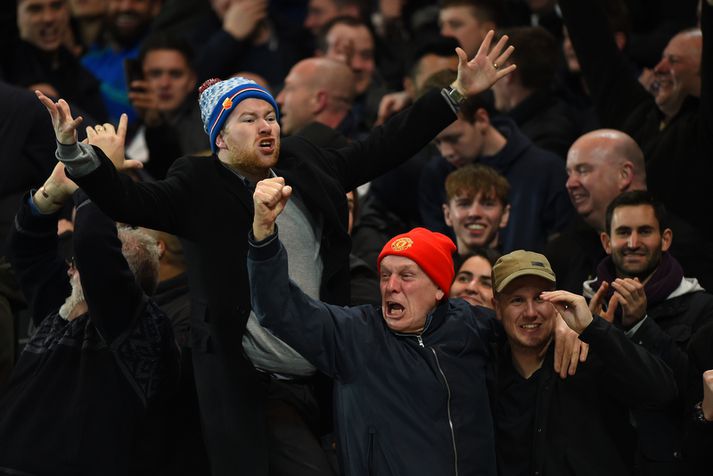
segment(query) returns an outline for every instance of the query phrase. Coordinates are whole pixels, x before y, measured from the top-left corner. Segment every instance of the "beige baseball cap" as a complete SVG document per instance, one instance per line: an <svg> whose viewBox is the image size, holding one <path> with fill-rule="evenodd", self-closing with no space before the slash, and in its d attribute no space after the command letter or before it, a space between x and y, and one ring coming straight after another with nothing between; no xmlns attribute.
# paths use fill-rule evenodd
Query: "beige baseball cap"
<svg viewBox="0 0 713 476"><path fill-rule="evenodd" d="M547 258L543 255L538 253L522 250L516 250L499 258L492 269L493 281L493 285L496 292L500 292L513 280L518 277L529 275L539 276L556 284L556 277Z"/></svg>

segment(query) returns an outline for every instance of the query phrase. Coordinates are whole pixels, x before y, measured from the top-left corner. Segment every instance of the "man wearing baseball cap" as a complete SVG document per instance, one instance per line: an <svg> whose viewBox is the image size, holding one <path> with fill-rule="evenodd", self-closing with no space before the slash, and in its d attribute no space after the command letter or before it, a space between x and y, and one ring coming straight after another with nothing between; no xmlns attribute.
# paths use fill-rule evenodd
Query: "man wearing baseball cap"
<svg viewBox="0 0 713 476"><path fill-rule="evenodd" d="M248 249L247 235L253 220L252 189L259 180L279 176L295 187L295 195L280 218L281 235L292 258L291 277L311 296L342 306L349 301L349 250L346 193L410 158L456 117L454 112L466 97L485 90L515 67L500 67L512 52L504 39L491 47L492 32L472 61L460 50L459 76L450 88L425 96L363 139L340 149L323 149L299 137L280 138L279 110L268 90L242 77L204 83L199 99L204 126L214 153L213 157L183 157L174 162L165 180L139 184L115 172L127 166L121 153L106 157L100 150L76 143L77 120L73 119L66 104L40 97L52 115L58 142L58 154L72 177L103 210L119 221L172 233L184 239L192 301L192 356L205 441L213 475L261 475L318 476L330 473L310 424L316 405L305 381L312 378L316 369L294 349L265 332L254 317L245 262ZM90 142L100 139L113 127L109 123L90 130Z"/></svg>
<svg viewBox="0 0 713 476"><path fill-rule="evenodd" d="M452 255L457 248L448 237L419 227L393 238L383 247L377 261L380 277L381 307L366 305L350 308L327 304L309 297L289 279L287 253L278 236L275 221L288 202L293 190L279 177L258 182L254 195L255 213L248 257L252 304L260 322L335 381L335 409L337 445L342 472L346 475L496 475L493 428L486 384L486 369L491 358L490 342L496 340L499 328L491 310L472 306L460 299L449 300L448 295L454 272Z"/></svg>
<svg viewBox="0 0 713 476"><path fill-rule="evenodd" d="M518 250L501 257L493 267L494 308L507 336L507 343L499 350L495 366L496 382L492 398L495 427L498 470L504 476L519 474L579 474L579 469L586 468L586 474L633 474L637 439L629 417L631 408L661 408L676 396L676 386L671 372L666 365L601 317L592 315L584 298L566 291L555 291L556 277L546 257L538 253ZM558 378L549 364L554 358L552 342L558 313L581 340L591 345L588 360L579 364L576 375L565 380Z"/></svg>

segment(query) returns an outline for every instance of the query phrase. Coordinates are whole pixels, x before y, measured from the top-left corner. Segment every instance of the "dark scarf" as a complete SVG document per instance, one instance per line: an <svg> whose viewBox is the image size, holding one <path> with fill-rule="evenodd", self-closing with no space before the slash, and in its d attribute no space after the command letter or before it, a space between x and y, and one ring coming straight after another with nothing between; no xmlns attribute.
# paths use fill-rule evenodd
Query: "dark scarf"
<svg viewBox="0 0 713 476"><path fill-rule="evenodd" d="M654 306L664 301L680 284L684 276L682 267L676 259L667 252L663 252L658 266L649 280L645 283L644 288L647 300L647 307ZM602 280L610 283L617 277L615 268L611 256L607 256L599 264L597 268L597 280L592 284L592 288L595 292L600 287ZM614 292L614 289L610 287L606 295L607 302Z"/></svg>

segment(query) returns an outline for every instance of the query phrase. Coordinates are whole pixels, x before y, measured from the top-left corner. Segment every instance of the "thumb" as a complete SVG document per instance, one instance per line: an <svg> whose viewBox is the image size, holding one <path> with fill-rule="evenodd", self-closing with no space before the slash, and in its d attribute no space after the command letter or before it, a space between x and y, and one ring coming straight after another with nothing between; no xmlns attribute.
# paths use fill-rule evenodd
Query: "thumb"
<svg viewBox="0 0 713 476"><path fill-rule="evenodd" d="M130 159L128 159L124 161L123 166L124 169L142 169L143 167L143 163L139 161Z"/></svg>
<svg viewBox="0 0 713 476"><path fill-rule="evenodd" d="M614 319L615 311L619 304L619 299L616 293L610 299L608 305L607 311L602 317L609 322L612 323Z"/></svg>

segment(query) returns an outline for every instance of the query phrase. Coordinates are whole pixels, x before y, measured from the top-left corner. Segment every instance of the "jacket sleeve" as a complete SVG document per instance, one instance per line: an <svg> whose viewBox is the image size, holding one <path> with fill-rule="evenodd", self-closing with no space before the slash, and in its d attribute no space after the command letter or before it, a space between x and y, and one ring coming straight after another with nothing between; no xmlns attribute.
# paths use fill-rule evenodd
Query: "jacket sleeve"
<svg viewBox="0 0 713 476"><path fill-rule="evenodd" d="M145 296L122 253L122 244L118 237L115 223L98 209L81 191L75 193L76 214L73 240L75 259L90 317L106 342L109 344L132 327L145 304Z"/></svg>
<svg viewBox="0 0 713 476"><path fill-rule="evenodd" d="M71 289L67 275L67 265L58 254L57 225L59 213L47 215L33 215L28 202L31 194L25 194L13 225L9 232L7 247L8 258L17 276L22 290L28 302L33 321L36 326L52 312L57 310L70 294Z"/></svg>
<svg viewBox="0 0 713 476"><path fill-rule="evenodd" d="M186 229L181 219L183 210L187 209L190 196L190 166L186 161L179 159L171 168L166 179L160 181L141 183L135 182L127 175L118 173L112 163L98 147L93 147L100 164L89 173L80 177L71 177L100 209L116 221L164 231L172 234L189 237L190 229Z"/></svg>
<svg viewBox="0 0 713 476"><path fill-rule="evenodd" d="M408 108L389 119L384 125L374 128L367 138L340 149L326 149L326 154L320 158L323 167L331 170L331 174L339 180L345 190L352 190L392 169L409 159L424 147L442 130L454 121L456 117L451 107L439 91L431 91L423 96Z"/></svg>
<svg viewBox="0 0 713 476"><path fill-rule="evenodd" d="M615 396L629 406L642 408L658 406L671 402L677 396L677 388L675 380L671 371L667 365L643 347L634 343L620 330L616 328L599 316L595 316L593 322L580 334L580 339L589 344L598 357L603 361L605 366L604 377L610 381Z"/></svg>
<svg viewBox="0 0 713 476"><path fill-rule="evenodd" d="M594 104L603 126L622 129L625 121L632 111L643 102L648 101L653 102L653 98L631 73L631 67L624 55L618 48L609 27L605 12L600 3L594 0L560 0L559 3L566 26Z"/></svg>
<svg viewBox="0 0 713 476"><path fill-rule="evenodd" d="M360 310L374 307L368 305L355 308L349 308L331 305L315 300L304 294L296 284L288 279L287 253L276 234L260 243L255 243L251 234L247 265L250 282L252 308L261 324L292 347L322 372L335 379L343 381L349 378L350 366L354 360L349 357L357 354L355 335L362 331L356 329L360 326L367 326L369 319Z"/></svg>

